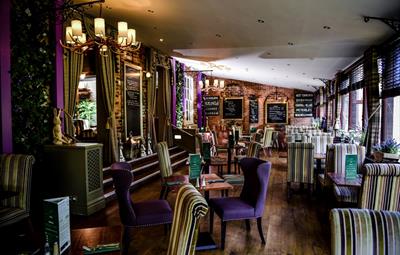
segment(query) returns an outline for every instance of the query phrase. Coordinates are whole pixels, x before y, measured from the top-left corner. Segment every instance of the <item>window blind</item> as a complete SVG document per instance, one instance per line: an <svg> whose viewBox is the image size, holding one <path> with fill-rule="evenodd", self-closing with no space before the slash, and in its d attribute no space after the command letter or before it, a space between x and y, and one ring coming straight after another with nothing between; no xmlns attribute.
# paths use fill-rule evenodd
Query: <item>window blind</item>
<svg viewBox="0 0 400 255"><path fill-rule="evenodd" d="M343 95L344 94L348 93L349 89L349 87L350 83L349 78L348 76L343 76L345 77L341 77L344 78L340 81L339 88L339 94Z"/></svg>
<svg viewBox="0 0 400 255"><path fill-rule="evenodd" d="M362 62L361 64L360 64L353 68L350 74L350 78L349 82L350 84L349 90L356 90L364 87L364 70Z"/></svg>
<svg viewBox="0 0 400 255"><path fill-rule="evenodd" d="M382 97L385 98L390 97L394 97L400 95L400 40L398 40L390 46L386 48L383 54L382 65Z"/></svg>

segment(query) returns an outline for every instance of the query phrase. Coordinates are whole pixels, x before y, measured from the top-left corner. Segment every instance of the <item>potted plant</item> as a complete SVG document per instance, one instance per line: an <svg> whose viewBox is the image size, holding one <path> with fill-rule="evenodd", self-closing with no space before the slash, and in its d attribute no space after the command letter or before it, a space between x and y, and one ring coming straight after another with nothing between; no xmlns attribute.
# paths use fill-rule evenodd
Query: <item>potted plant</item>
<svg viewBox="0 0 400 255"><path fill-rule="evenodd" d="M374 158L377 162L381 162L384 159L394 160L398 161L400 157L399 153L400 149L400 143L397 143L395 139L392 138L387 140L382 143L373 146L374 151L373 156L374 154Z"/></svg>

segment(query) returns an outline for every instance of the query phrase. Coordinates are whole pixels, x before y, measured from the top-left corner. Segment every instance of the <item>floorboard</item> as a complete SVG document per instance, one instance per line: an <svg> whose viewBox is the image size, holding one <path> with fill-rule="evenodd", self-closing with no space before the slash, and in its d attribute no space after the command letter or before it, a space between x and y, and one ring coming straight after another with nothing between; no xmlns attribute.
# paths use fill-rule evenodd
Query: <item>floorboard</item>
<svg viewBox="0 0 400 255"><path fill-rule="evenodd" d="M328 216L329 204L323 199L317 199L315 195L311 196L306 192L298 192L294 194L288 204L286 190L286 158L279 157L277 152L271 157L266 159L271 161L272 169L263 221L264 234L266 238L266 245L262 245L257 229L256 221L251 222L251 230L247 233L244 221L228 222L227 227L227 232L225 250L202 251L197 254L321 254L330 254L330 232ZM165 254L168 246L168 236L164 235L164 230L161 226L135 230L131 244L132 254ZM71 229L77 229L93 227L116 226L120 225L117 202L108 203L107 208L89 217L72 217ZM139 201L159 198L160 182L155 181L134 191L132 197L134 201ZM214 231L213 238L219 245L220 239L220 219L215 215L214 220ZM205 232L208 228L208 214L201 222L201 230ZM176 194L172 193L168 195L168 200L173 208ZM229 195L234 196L240 194L240 187L236 187ZM220 192L211 192L210 196L220 196ZM110 227L110 231L114 231L119 228ZM211 170L216 173L216 168ZM182 169L179 173L184 174Z"/></svg>

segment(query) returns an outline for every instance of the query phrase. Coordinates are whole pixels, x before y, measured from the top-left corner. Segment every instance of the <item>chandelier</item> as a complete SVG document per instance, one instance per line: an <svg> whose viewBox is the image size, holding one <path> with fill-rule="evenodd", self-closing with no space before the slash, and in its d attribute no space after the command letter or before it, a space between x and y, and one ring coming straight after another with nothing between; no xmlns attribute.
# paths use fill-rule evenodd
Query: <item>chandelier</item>
<svg viewBox="0 0 400 255"><path fill-rule="evenodd" d="M224 89L225 85L225 81L223 80L213 79L212 74L211 75L212 82L210 82L210 79L206 79L204 83L201 79L199 82L199 84L203 91L208 92L211 90L212 91L219 91Z"/></svg>
<svg viewBox="0 0 400 255"><path fill-rule="evenodd" d="M136 30L128 27L128 23L124 21L119 21L117 24L118 32L115 37L106 34L105 19L101 17L102 9L102 5L100 4L100 16L94 19L94 31L90 31L90 29L86 29L86 33L83 32L82 24L85 22L78 19L73 19L70 26L67 26L65 30L65 44L61 43L62 47L78 53L82 53L88 49L98 49L103 56L107 50L109 50L117 54L138 51L142 43L136 41ZM105 3L105 0L98 0L74 5L74 4L64 7L68 9L77 10L75 7L81 7L84 5L91 5L95 3ZM89 26L83 26L86 28Z"/></svg>

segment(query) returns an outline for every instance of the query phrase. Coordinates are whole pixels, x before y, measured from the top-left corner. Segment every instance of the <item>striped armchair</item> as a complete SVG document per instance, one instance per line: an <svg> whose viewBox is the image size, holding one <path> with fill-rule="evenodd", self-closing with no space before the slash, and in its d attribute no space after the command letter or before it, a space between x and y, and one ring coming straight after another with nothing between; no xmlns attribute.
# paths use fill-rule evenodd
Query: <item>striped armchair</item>
<svg viewBox="0 0 400 255"><path fill-rule="evenodd" d="M312 136L311 139L312 144L313 142L314 148L314 153L325 154L326 154L328 144L333 144L333 138L332 136L322 135L318 135L316 136Z"/></svg>
<svg viewBox="0 0 400 255"><path fill-rule="evenodd" d="M184 176L178 176L172 177L173 174L167 142L163 141L165 142L161 142L156 145L156 149L158 157L160 171L161 179L161 186L160 199L166 199L170 191L178 188L180 184L184 182L185 181Z"/></svg>
<svg viewBox="0 0 400 255"><path fill-rule="evenodd" d="M249 157L257 157L260 149L260 144L256 142L250 142L247 149L246 154L247 155L235 155L234 158L234 162L235 174L237 171L237 165L240 161L242 158Z"/></svg>
<svg viewBox="0 0 400 255"><path fill-rule="evenodd" d="M361 196L360 207L370 209L377 210L400 211L400 164L366 164L364 167L363 183Z"/></svg>
<svg viewBox="0 0 400 255"><path fill-rule="evenodd" d="M311 141L311 135L306 133L294 133L292 134L287 136L287 143L295 142L299 141L305 143L310 143Z"/></svg>
<svg viewBox="0 0 400 255"><path fill-rule="evenodd" d="M208 211L208 205L206 201L196 188L189 184L184 184L179 190L176 199L172 226L167 255L187 255L194 254L198 235L200 217L204 217Z"/></svg>
<svg viewBox="0 0 400 255"><path fill-rule="evenodd" d="M14 195L0 201L0 227L6 226L27 218L29 219L30 207L30 196L32 168L34 163L34 157L30 155L12 154L4 154L0 156L0 192L7 193L7 192L15 194Z"/></svg>
<svg viewBox="0 0 400 255"><path fill-rule="evenodd" d="M274 131L274 129L273 128L269 128L265 127L262 141L261 146L264 152L264 155L268 156L267 155L271 156L272 144L272 135Z"/></svg>
<svg viewBox="0 0 400 255"><path fill-rule="evenodd" d="M313 184L314 182L314 149L312 143L288 143L288 160L287 158L288 165L287 177L288 189L288 198L290 198L291 192L291 186L290 188L292 182L300 183Z"/></svg>
<svg viewBox="0 0 400 255"><path fill-rule="evenodd" d="M354 254L371 255L373 254L378 255L393 255L400 254L400 212L381 211L377 211L365 209L333 209L330 214L331 230L331 255L350 255Z"/></svg>
<svg viewBox="0 0 400 255"><path fill-rule="evenodd" d="M345 160L346 154L358 154L358 172L361 172L362 166L365 159L365 147L354 144L348 144L340 143L338 144L334 144L328 145L327 150L326 161L325 174L318 177L320 182L325 186L330 184L327 180L326 172L334 172L340 174L345 175ZM338 202L353 203L357 203L358 199L358 188L355 187L339 186L334 185L334 194Z"/></svg>

